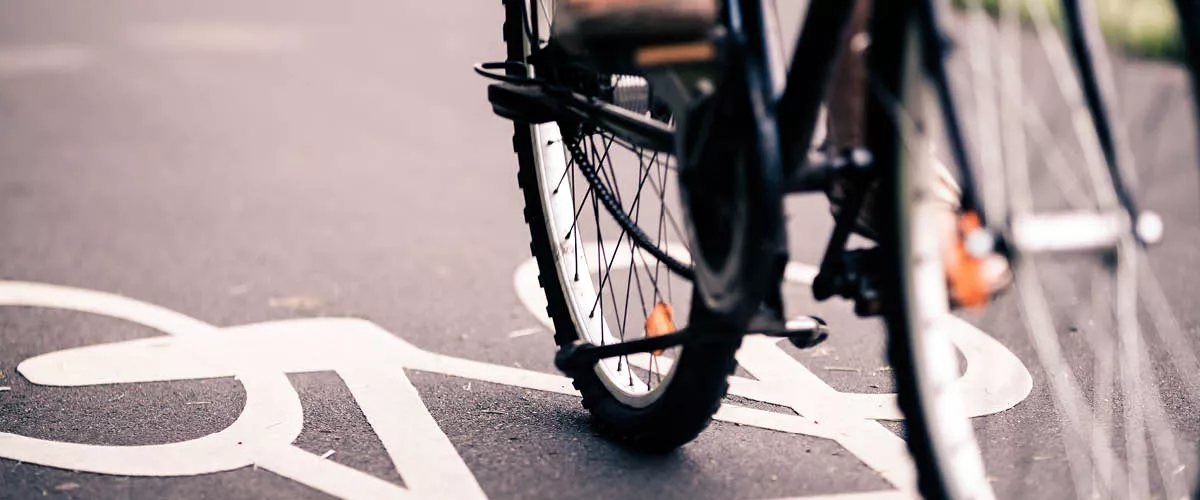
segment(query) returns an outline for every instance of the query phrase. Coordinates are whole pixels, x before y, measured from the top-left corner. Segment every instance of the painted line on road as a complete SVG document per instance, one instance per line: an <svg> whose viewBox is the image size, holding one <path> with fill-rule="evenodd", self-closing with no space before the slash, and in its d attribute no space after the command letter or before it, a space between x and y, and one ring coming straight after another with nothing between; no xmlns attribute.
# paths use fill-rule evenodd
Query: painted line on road
<svg viewBox="0 0 1200 500"><path fill-rule="evenodd" d="M346 498L403 497L483 498L482 489L428 411L403 371L411 369L567 395L577 395L566 377L426 352L365 320L342 318L301 319L219 328L161 307L107 293L33 283L0 282L0 304L75 310L119 318L163 331L166 336L69 349L22 361L17 370L33 383L66 387L236 376L246 390L247 404L233 425L219 432L189 441L145 446L121 447L55 442L0 432L0 457L68 469L119 475L180 476L224 471L253 464L335 496ZM716 419L792 433L804 434L836 440L902 491L913 491L912 467L901 441L824 383L770 340L751 337L738 359L759 381L734 376L730 393L796 409L796 416L726 404L717 412ZM343 378L406 484L403 488L292 446L304 422L298 398L285 373L335 370ZM894 492L864 493L864 498L892 498Z"/></svg>
<svg viewBox="0 0 1200 500"><path fill-rule="evenodd" d="M364 415L384 446L397 471L402 477L408 489L421 493L424 498L445 498L450 499L485 498L484 494L467 466L426 408L416 389L402 371L365 367L361 368L340 368L338 373L349 388Z"/></svg>
<svg viewBox="0 0 1200 500"><path fill-rule="evenodd" d="M921 500L919 495L897 491L874 491L870 492L849 493L798 497L790 497L777 500Z"/></svg>
<svg viewBox="0 0 1200 500"><path fill-rule="evenodd" d="M95 52L90 48L80 44L56 44L22 45L8 44L0 45L0 78L10 78L49 74L58 74L71 73L85 69L95 63Z"/></svg>
<svg viewBox="0 0 1200 500"><path fill-rule="evenodd" d="M260 54L291 52L304 48L306 40L301 31L293 27L275 25L228 22L196 22L192 23L149 23L135 26L129 30L128 39L135 46L144 49L185 53Z"/></svg>

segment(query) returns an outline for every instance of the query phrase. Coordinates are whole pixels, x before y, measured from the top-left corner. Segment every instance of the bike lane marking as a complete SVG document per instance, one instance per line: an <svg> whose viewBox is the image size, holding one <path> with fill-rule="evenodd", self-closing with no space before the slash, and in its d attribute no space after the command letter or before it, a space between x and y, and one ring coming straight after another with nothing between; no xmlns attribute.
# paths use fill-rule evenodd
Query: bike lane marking
<svg viewBox="0 0 1200 500"><path fill-rule="evenodd" d="M105 446L58 442L0 432L0 457L71 470L130 476L183 476L219 472L254 465L335 496L346 498L404 498L415 492L419 498L436 497L439 490L422 491L402 488L360 471L319 457L290 445L301 432L303 415L298 395L282 371L241 350L237 343L214 343L230 333L168 309L131 299L100 292L33 283L0 282L0 305L42 307L80 311L123 319L163 331L167 336L64 350L32 358L18 364L18 372L37 385L74 386L193 379L234 376L244 386L247 403L233 425L219 432L184 442L137 446ZM456 498L479 498L484 497L468 471L466 484L438 485L440 490L466 494ZM261 333L278 338L278 323L266 323ZM327 334L324 342L336 344Z"/></svg>
<svg viewBox="0 0 1200 500"><path fill-rule="evenodd" d="M0 432L0 457L69 469L121 475L180 476L228 470L253 464L336 496L348 498L399 497L411 493L421 497L478 498L484 495L466 465L431 416L404 373L405 368L563 394L577 395L566 377L463 359L424 351L365 320L316 318L217 328L174 311L111 294L35 283L0 282L0 304L69 309L121 318L164 331L167 336L77 348L37 356L21 363L17 370L37 385L72 386L178 380L234 376L245 385L247 405L231 427L196 440L148 446L102 446L46 441ZM333 370L343 378L409 488L402 488L357 470L318 457L291 445L303 423L298 397L284 373ZM716 415L717 419L786 432L854 441L858 427L835 427L833 421L758 410L726 404ZM731 393L780 405L801 404L778 395L813 393L794 379L770 379L764 381L734 377ZM744 363L755 366L751 373L764 374L785 365L802 378L805 368L769 341L752 343ZM887 433L900 443L899 460L866 459L905 495L912 491L911 467L899 438ZM770 361L758 352L779 352L789 360ZM850 421L869 422L866 416L843 410ZM883 499L897 492L877 492Z"/></svg>

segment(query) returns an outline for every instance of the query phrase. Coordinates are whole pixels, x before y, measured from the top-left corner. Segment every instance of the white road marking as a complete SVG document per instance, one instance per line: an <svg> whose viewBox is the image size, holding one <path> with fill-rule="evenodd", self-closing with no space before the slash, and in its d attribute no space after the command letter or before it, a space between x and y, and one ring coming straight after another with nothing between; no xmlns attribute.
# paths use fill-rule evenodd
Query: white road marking
<svg viewBox="0 0 1200 500"><path fill-rule="evenodd" d="M303 49L306 40L298 29L280 26L226 22L224 23L193 23L147 24L135 27L130 32L129 39L136 46L147 49L179 52L218 53L270 53L287 52Z"/></svg>
<svg viewBox="0 0 1200 500"><path fill-rule="evenodd" d="M0 457L73 470L120 475L175 476L211 473L252 465L269 470L335 496L346 498L392 498L412 493L424 498L448 494L457 498L483 498L481 490L403 375L403 364L393 365L385 380L364 381L360 370L367 366L388 367L387 354L369 356L381 341L397 340L401 351L411 346L364 320L331 320L285 321L221 329L156 306L110 294L34 283L0 282L0 304L77 310L125 319L148 326L155 325L169 336L64 350L23 361L17 368L30 381L44 385L73 386L208 378L233 376L243 384L247 397L245 408L233 425L219 432L190 441L148 446L100 446L42 440L0 432ZM416 465L402 472L406 489L291 446L302 428L302 411L297 394L283 373L335 369L344 379L396 464ZM341 345L343 331L360 341L353 347ZM416 426L420 436L405 435L405 425ZM372 363L359 364L355 358L365 354ZM389 420L403 414L407 421ZM441 479L444 483L428 481L429 477Z"/></svg>
<svg viewBox="0 0 1200 500"><path fill-rule="evenodd" d="M989 335L958 317L947 317L947 328L952 336L951 340L966 360L966 370L955 385L962 394L969 416L974 417L992 414L1011 408L1028 396L1032 389L1032 377L1022 362L1002 344ZM847 407L852 414L874 420L903 420L894 394L854 393L843 393L835 391L839 406ZM785 279L789 282L810 286L818 271L816 267L791 261L785 269Z"/></svg>
<svg viewBox="0 0 1200 500"><path fill-rule="evenodd" d="M66 469L118 475L143 476L178 476L202 474L240 468L256 463L251 450L262 443L276 442L291 443L301 431L302 415L299 401L287 378L280 373L266 377L241 377L247 396L246 405L237 420L226 429L194 440L166 444L138 446L103 446L60 442L31 438L8 433L0 433L0 457ZM260 423L277 421L285 423L271 428Z"/></svg>
<svg viewBox="0 0 1200 500"><path fill-rule="evenodd" d="M365 366L361 368L343 368L338 371L381 441L409 490L420 493L423 498L445 498L449 499L486 498L482 490L452 444L429 413L416 390L401 369Z"/></svg>
<svg viewBox="0 0 1200 500"><path fill-rule="evenodd" d="M903 440L878 423L853 413L854 408L844 408L838 401L840 393L830 387L790 355L776 346L778 339L751 336L745 339L737 355L738 363L757 379L757 384L769 388L756 396L744 396L754 399L767 395L770 402L791 408L803 418L812 421L812 426L825 428L821 437L833 439L902 491L915 491L916 483L915 470Z"/></svg>
<svg viewBox="0 0 1200 500"><path fill-rule="evenodd" d="M0 45L0 78L19 77L32 75L70 73L83 69L94 63L95 55L91 49L83 46L71 44L47 44L43 45Z"/></svg>
<svg viewBox="0 0 1200 500"><path fill-rule="evenodd" d="M532 328L526 328L514 331L508 334L508 339L513 339L527 336L536 334L545 330L539 327L534 327Z"/></svg>
<svg viewBox="0 0 1200 500"><path fill-rule="evenodd" d="M164 308L112 294L44 284L0 281L0 305L60 308L120 318L165 332L166 336L63 350L22 361L17 370L35 384L73 386L234 377L244 385L247 401L242 413L230 427L208 436L182 442L142 446L105 446L49 441L0 432L0 457L72 470L130 476L182 476L217 472L255 465L341 498L383 498L402 497L481 498L485 496L468 468L429 413L404 372L405 368L567 395L577 395L566 377L452 357L422 350L368 321L342 318L301 319L219 328ZM902 441L870 419L890 418L887 397L838 393L777 347L774 340L750 337L739 355L739 362L759 380L731 377L731 394L793 408L800 415L789 415L726 404L717 412L716 419L785 432L835 439L903 492L913 492L913 471ZM304 423L299 398L284 374L334 370L344 380L407 485L403 488L292 446ZM958 387L966 392L994 382L985 377L968 380L972 364L985 373L998 345L970 341L974 348L964 350L969 367ZM536 267L529 282L529 265L519 266L515 283L523 303L536 305ZM1018 403L1025 395L1001 394L978 402L987 410ZM896 492L872 492L827 498L896 498Z"/></svg>
<svg viewBox="0 0 1200 500"><path fill-rule="evenodd" d="M788 499L778 499L781 500L920 500L919 496L915 494L898 491L886 491L882 492L877 491L873 492L868 492L837 494L800 497L792 497Z"/></svg>
<svg viewBox="0 0 1200 500"><path fill-rule="evenodd" d="M252 455L255 466L302 483L308 486L333 496L343 498L367 499L376 498L422 498L420 495L361 471L329 461L290 445L267 446L257 450Z"/></svg>
<svg viewBox="0 0 1200 500"><path fill-rule="evenodd" d="M548 331L554 331L553 322L546 312L547 302L544 294L538 283L539 270L535 259L530 258L519 265L514 273L513 280L514 289L519 299L529 313L533 315ZM618 268L626 259L616 258L614 262L614 268ZM528 285L532 283L532 288Z"/></svg>

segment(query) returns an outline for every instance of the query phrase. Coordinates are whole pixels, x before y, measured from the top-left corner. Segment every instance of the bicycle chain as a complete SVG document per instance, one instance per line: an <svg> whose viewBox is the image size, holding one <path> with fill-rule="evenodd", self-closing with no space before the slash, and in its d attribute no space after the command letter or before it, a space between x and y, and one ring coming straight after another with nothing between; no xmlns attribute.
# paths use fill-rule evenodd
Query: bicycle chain
<svg viewBox="0 0 1200 500"><path fill-rule="evenodd" d="M568 150L573 160L590 185L594 195L622 228L627 232L638 247L646 251L665 264L667 268L681 277L690 281L694 281L694 272L693 268L678 261L653 244L642 230L630 219L614 196L601 181L594 167L590 162L581 147L578 140L566 140Z"/></svg>

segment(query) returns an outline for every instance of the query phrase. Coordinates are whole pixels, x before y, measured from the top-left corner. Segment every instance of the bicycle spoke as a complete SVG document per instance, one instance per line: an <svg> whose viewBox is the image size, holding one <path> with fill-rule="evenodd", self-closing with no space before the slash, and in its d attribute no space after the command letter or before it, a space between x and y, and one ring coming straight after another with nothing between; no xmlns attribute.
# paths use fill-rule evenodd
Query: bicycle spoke
<svg viewBox="0 0 1200 500"><path fill-rule="evenodd" d="M1014 188L1013 171L1023 171L1026 177L1029 166L1027 147L1027 138L1021 125L1024 121L1025 109L1025 94L1021 77L1021 26L1018 0L1005 0L1001 2L1000 24L997 36L997 46L1008 47L1011 51L998 51L999 59L996 63L1000 77L1000 87L996 93L996 101L999 118L998 124L1000 128L1002 164L994 165L990 181L1001 187L1002 193L1008 197L1002 205L1002 209L1012 212L1016 212L1010 201L1015 196L1011 192ZM1015 110L1005 103L1023 103Z"/></svg>
<svg viewBox="0 0 1200 500"><path fill-rule="evenodd" d="M599 153L594 140L595 136L590 136L592 162L596 168L597 174L601 177L602 181L606 181L608 190L614 194L619 203L621 200L619 189L615 181L616 177L614 172L612 176L608 175L611 168L611 161L608 161L612 142L610 141L606 142L603 154ZM606 169L606 163L610 168Z"/></svg>
<svg viewBox="0 0 1200 500"><path fill-rule="evenodd" d="M635 224L639 222L641 210L643 204L637 203L641 196L644 186L650 175L650 169L646 168L641 174L641 178L639 181L637 200L635 200L636 209L633 218ZM638 278L634 251L640 254L640 250L635 248L631 250L630 259L630 269L634 276L638 280L639 290L642 290L640 282L640 278ZM657 302L660 295L657 280L651 280L654 292L653 301ZM639 298L642 302L643 317L648 316L648 311L646 307L644 299L639 292ZM663 247L662 239L658 238L655 243L656 246ZM665 204L660 203L660 215L664 208ZM642 158L639 154L639 164L642 163ZM658 231L661 232L661 223ZM639 165L639 170L641 170L641 165Z"/></svg>
<svg viewBox="0 0 1200 500"><path fill-rule="evenodd" d="M1093 276L1092 283L1093 290L1091 311L1097 312L1083 317L1096 318L1097 324L1083 332L1085 340L1090 341L1096 357L1094 369L1095 374L1093 402L1093 440L1110 435L1114 425L1114 373L1116 361L1115 357L1116 349L1114 341L1110 338L1111 322L1107 321L1111 311L1109 300L1110 288L1105 286L1108 282L1099 276ZM1096 475L1108 475L1109 471L1099 469ZM1076 321L1080 325L1087 324L1082 321ZM1097 492L1101 489L1097 483Z"/></svg>
<svg viewBox="0 0 1200 500"><path fill-rule="evenodd" d="M1172 115L1173 105L1179 101L1178 93L1171 85L1163 85L1152 95L1156 96L1154 105L1145 114L1145 118L1137 129L1141 131L1141 136L1135 144L1149 144L1154 139L1167 138L1170 134L1163 134L1163 125L1167 123L1167 118ZM1147 150L1148 157L1138 165L1148 165L1152 167L1157 167L1159 158L1157 153L1160 147L1152 147ZM1158 168L1154 168L1149 171L1143 170L1140 176L1147 181L1147 184L1154 185L1157 180Z"/></svg>
<svg viewBox="0 0 1200 500"><path fill-rule="evenodd" d="M1163 344L1168 355L1168 359L1179 374L1200 374L1200 362L1197 358L1194 350L1190 345L1186 334L1180 325L1155 274L1150 271L1149 262L1144 253L1140 257L1148 272L1140 273L1139 295L1151 320L1152 329ZM1196 377L1182 377L1180 381L1190 401L1200 402L1200 380Z"/></svg>
<svg viewBox="0 0 1200 500"><path fill-rule="evenodd" d="M652 244L660 248L666 248L667 222L678 225L671 215L664 189L669 169L659 153L648 153L639 148L628 147L637 159L639 174L632 201L626 199L626 194L618 181L618 172L611 147L615 144L626 148L617 137L601 133L599 142L594 135L585 139L585 153L595 165L599 180L636 225L645 221L640 212L648 200L644 195L647 184L651 184L656 195L659 213L656 218L659 225L656 232L658 236ZM608 295L616 308L619 298L612 273L618 256L624 251L630 251L624 308L614 311L622 339L632 325L628 317L633 286L638 285L637 300L644 317L648 317L651 304L647 303L645 293L652 293L655 302L671 296L660 289L662 262L656 259L653 271L644 252L633 244L632 236L622 228L615 247L610 250L607 242L600 242L597 263L600 284L596 287ZM643 380L646 390L653 389L655 379L662 380L661 365L655 358L640 368L647 370L648 376ZM618 367L633 366L631 357L620 357ZM591 306L603 309L598 296ZM627 382L633 385L632 374L627 374Z"/></svg>
<svg viewBox="0 0 1200 500"><path fill-rule="evenodd" d="M984 209L990 214L1004 214L1007 209L1003 205L1004 195L1003 188L1005 184L1002 169L1006 158L1002 149L1000 93L995 85L983 85L982 82L996 82L993 55L997 52L994 48L991 18L984 10L980 0L971 0L967 17L970 45L969 64L972 74L972 84L975 110L978 156L975 165L979 172L978 183ZM1001 2L1002 9L1006 2Z"/></svg>
<svg viewBox="0 0 1200 500"><path fill-rule="evenodd" d="M621 241L618 237L618 241L613 251L613 256L609 261L609 266L601 283L601 289L597 295L602 297L605 284L607 284L613 309L617 307L616 293L609 277L611 270L612 263L620 249ZM627 294L624 310L625 321L623 322L621 316L614 312L613 316L616 321L619 332L619 338L623 343L626 339L628 304ZM628 356L622 356L618 361L618 371L621 370L622 365L629 366ZM599 250L601 254L605 254L602 239L599 243ZM632 387L633 384L632 369L629 369L629 382ZM601 313L603 319L603 309ZM625 232L622 232L622 238Z"/></svg>
<svg viewBox="0 0 1200 500"><path fill-rule="evenodd" d="M1049 60L1052 75L1059 91L1071 111L1071 119L1075 134L1084 155L1083 166L1087 168L1088 176L1092 184L1097 203L1101 209L1115 207L1117 203L1114 186L1109 178L1099 140L1091 126L1091 118L1084 103L1080 82L1074 72L1064 43L1050 20L1044 4L1029 1L1028 10L1034 26L1037 38Z"/></svg>
<svg viewBox="0 0 1200 500"><path fill-rule="evenodd" d="M598 268L604 268L603 275L599 286L602 288L608 283L611 270L617 256L617 252L627 233L623 228L616 242L616 247L611 257L608 257L606 265L600 263L598 258ZM596 303L593 304L589 317L593 315L597 306L600 301L600 296L598 295ZM603 248L603 240L597 240L600 248L600 254L607 255Z"/></svg>
<svg viewBox="0 0 1200 500"><path fill-rule="evenodd" d="M572 172L572 168L574 163L573 159L567 159L567 167L564 171L563 174L557 182L553 190L552 189L552 194L557 194L562 185L563 181L567 179L568 175Z"/></svg>
<svg viewBox="0 0 1200 500"><path fill-rule="evenodd" d="M592 193L592 188L589 186L588 190L586 191L582 200L580 200L578 207L575 211L574 222L567 231L565 239L570 238L577 226L578 220L583 208L586 204L589 197ZM595 203L595 199L593 197L593 203Z"/></svg>
<svg viewBox="0 0 1200 500"><path fill-rule="evenodd" d="M1162 394L1157 389L1148 348L1136 348L1138 367L1131 367L1126 362L1128 353L1118 353L1118 348L1128 348L1127 339L1120 345L1110 332L1123 332L1105 319L1119 315L1110 298L1114 291L1103 271L1097 269L1092 275L1088 288L1092 291L1088 307L1081 308L1075 315L1075 324L1079 326L1080 333L1094 354L1092 410L1092 440L1111 435L1114 428L1114 375L1119 361L1121 365L1121 394L1127 394L1131 386L1141 394L1124 398L1123 404L1141 413L1142 430L1126 428L1130 435L1125 438L1126 447L1142 442L1148 437L1153 448L1154 463L1168 498L1184 498L1187 487L1178 475L1181 465L1175 438L1166 417L1167 413L1162 403ZM1052 296L1074 297L1074 291L1062 285L1070 281L1062 274L1053 274L1043 280L1047 285L1060 284L1050 292ZM1142 334L1137 343L1146 347L1148 339ZM1129 488L1131 493L1139 493L1136 485ZM1105 470L1097 470L1096 475L1107 475ZM1152 388L1146 392L1141 388Z"/></svg>
<svg viewBox="0 0 1200 500"><path fill-rule="evenodd" d="M1102 494L1113 491L1114 485L1125 484L1125 472L1123 467L1118 467L1107 436L1090 439L1091 420L1084 415L1087 406L1074 377L1055 337L1055 326L1040 283L1036 264L1030 261L1017 268L1017 288L1029 335L1041 363L1045 370L1065 429L1061 436L1067 455L1077 495L1081 498L1088 487L1098 482ZM1107 471L1107 474L1098 474L1096 470Z"/></svg>
<svg viewBox="0 0 1200 500"><path fill-rule="evenodd" d="M666 225L665 221L666 217L666 211L665 208L660 210L659 216L657 236L657 242L660 246L666 230ZM668 301L672 300L670 278L667 281L667 295ZM659 191L660 206L665 207L665 198L664 193ZM655 268L655 279L657 280L661 266L661 263L656 263ZM655 300L659 300L660 296L659 297L657 286L655 292ZM649 173L649 168L646 169Z"/></svg>
<svg viewBox="0 0 1200 500"><path fill-rule="evenodd" d="M690 253L691 251L689 239L685 235L686 233L680 228L677 217L671 211L666 201L665 194L665 190L667 171L674 170L667 161L660 162L654 160L660 157L660 152L652 152L652 162L662 174L657 177L651 177L650 183L652 187L660 197L661 208L665 213L675 232L680 241ZM609 141L608 145L615 144L621 145L641 158L645 153L644 149L635 147L622 142L616 136L608 135L604 135Z"/></svg>
<svg viewBox="0 0 1200 500"><path fill-rule="evenodd" d="M675 235L666 224L678 224L673 216L680 209L666 206L679 200L661 195L672 171L678 171L668 152L652 154L605 129L605 123L583 116L579 126L550 122L529 126L530 135L518 123L514 135L526 205L526 217L533 240L530 247L538 267L540 285L545 288L547 312L554 323L555 341L560 347L575 341L608 346L650 334L643 325L662 319L663 310L673 318L674 304L660 302L665 293L652 268L681 276L689 286L695 271L672 255L679 253ZM631 419L635 422L661 414L677 422L677 429L638 441L673 447L698 432L709 413L657 402L666 393L718 403L721 394L714 381L687 375L673 378L677 365L660 353L636 353L599 360L587 370L569 371L592 413L601 421L613 421L611 398L623 405L644 410L650 416ZM597 73L587 64L557 57L531 58L543 44L529 35L548 39L554 30L542 28L554 20L552 3L541 0L526 0L523 12L513 0L506 0L505 40L510 58L522 51L530 77L597 99L589 88L589 80L616 82L612 75ZM733 347L703 347L721 353L721 364L733 363ZM680 346L663 349L670 354L693 348ZM663 103L655 102L648 108L657 113ZM571 81L557 78L571 71ZM683 387L670 388L673 380ZM529 156L522 146L532 149Z"/></svg>
<svg viewBox="0 0 1200 500"><path fill-rule="evenodd" d="M1080 210L1094 207L1080 186L1084 184L1071 168L1063 149L1046 123L1043 110L1033 101L1025 98L1029 93L1019 75L1021 66L1020 29L1015 6L1009 5L1015 0L1007 0L1004 5L1002 25L998 34L991 23L985 23L978 32L1005 39L1005 44L1013 50L998 52L1001 79L1000 92L1005 103L1020 103L1016 109L1011 106L1000 106L1003 126L1003 160L1010 177L1005 178L1009 184L1008 198L1019 200L1029 192L1027 153L1025 149L1026 135L1021 126L1029 127L1047 171L1054 177L1056 187L1067 201L1070 208ZM975 89L991 89L995 84L992 78L980 78L973 82ZM1032 202L1022 203L1028 211L1032 209ZM992 175L992 183L999 184Z"/></svg>
<svg viewBox="0 0 1200 500"><path fill-rule="evenodd" d="M645 152L645 149L634 145L631 143L621 138L611 134L603 134L612 140L614 144L615 144L630 152L637 154ZM670 164L665 164L664 168L674 171L678 171L678 167ZM653 151L655 155L659 154L661 152Z"/></svg>
<svg viewBox="0 0 1200 500"><path fill-rule="evenodd" d="M1182 151L1177 137L1194 131L1180 120L1195 121L1191 91L1180 91L1177 67L1116 59L1125 55L1089 38L1096 24L1061 23L1053 4L1015 0L961 0L962 14L940 20L959 49L936 63L918 58L938 51L924 50L903 69L901 86L870 76L869 91L903 136L904 167L929 159L923 148L944 142L937 134L965 134L964 146L947 155L968 160L977 183L964 190L978 192L989 226L1005 237L1017 233L1008 218L1045 219L1060 215L1122 215L1136 204L1126 194L1144 188L1142 202L1162 210L1165 227L1188 226L1172 237L1194 238L1193 198L1180 197L1182 183L1193 183L1194 170L1177 168L1196 159ZM919 464L920 469L945 472L943 487L955 492L993 489L1002 497L1029 497L1028 485L1006 477L990 485L985 475L949 470L965 445L980 443L978 457L989 473L1025 463L1013 450L1031 449L1044 468L1070 480L1054 496L1086 498L1183 498L1191 494L1191 481L1196 479L1193 426L1178 423L1195 413L1200 396L1200 361L1189 323L1181 326L1170 305L1188 304L1161 289L1142 245L1132 233L1150 218L1121 218L1118 233L1098 249L1067 252L1018 244L1005 247L1015 284L1013 301L998 301L1019 306L1027 338L1002 338L1005 321L982 320L1002 342L1030 347L1028 364L1049 408L1034 405L1012 408L1010 418L1041 427L1024 443L1009 443L985 432L955 434L942 424L966 420L936 405L951 400L937 394L945 376L916 366L919 395L931 399L906 413L926 415L940 427L926 431L936 450L932 464ZM926 225L904 222L904 252L941 259L934 237L917 235ZM908 275L917 290L944 289L945 273L925 267ZM905 192L917 206L931 183L919 169L908 167L901 178L913 187ZM932 291L915 298L903 319L916 322L942 298ZM1163 240L1163 255L1173 259L1195 247L1195 241ZM928 93L943 91L939 65L955 68L951 88L930 104ZM1062 236L1098 237L1082 224L1059 229ZM1167 291L1189 297L1192 281L1175 278ZM1118 106L1112 94L1118 83L1131 97L1128 108ZM1169 262L1172 274L1190 271L1186 258ZM951 115L935 107L956 102L966 104ZM1141 127L1126 129L1118 114L1124 113ZM914 339L918 358L933 350ZM1129 70L1130 78L1115 79L1113 70ZM1056 434L1058 439L1049 443L1036 439ZM933 217L915 209L909 216ZM1076 54L1096 53L1077 62ZM1143 140L1134 151L1130 138ZM887 88L906 89L891 96Z"/></svg>
<svg viewBox="0 0 1200 500"><path fill-rule="evenodd" d="M666 214L667 219L679 240L689 252L691 256L691 249L689 240L686 236L686 232L681 229L676 218L669 208L668 209L664 203L663 208ZM658 184L652 177L650 183L653 189L659 194L660 198L665 200L665 189Z"/></svg>
<svg viewBox="0 0 1200 500"><path fill-rule="evenodd" d="M1167 498L1186 498L1188 486L1180 473L1188 468L1181 463L1180 455L1175 444L1176 439L1167 418L1167 412L1163 405L1161 394L1157 391L1151 391L1149 398L1145 399L1146 419L1156 464ZM1153 388L1154 375L1151 370L1152 364L1148 351L1143 349L1141 362L1143 369L1137 382Z"/></svg>
<svg viewBox="0 0 1200 500"><path fill-rule="evenodd" d="M636 195L633 204L634 206L629 210L632 210L640 204L642 200L641 195L644 191L644 186L647 180L653 180L653 178L649 176L649 172L647 170L639 181ZM611 168L611 162L609 162L609 167L606 172L612 176L607 178L615 178L615 170ZM607 187L611 192L619 189L610 181ZM627 234L623 229L622 231L621 237L618 238L618 242L621 242L623 237ZM655 288L657 291L657 280L652 280ZM613 263L610 258L609 266L610 268ZM641 254L642 253L639 249L637 253ZM614 195L619 198L619 194ZM665 208L660 206L660 210ZM642 255L643 260L646 258Z"/></svg>
<svg viewBox="0 0 1200 500"><path fill-rule="evenodd" d="M1124 413L1125 445L1126 457L1130 467L1129 498L1149 498L1149 473L1147 464L1142 387L1138 380L1141 372L1140 363L1141 340L1136 308L1137 300L1137 274L1135 253L1137 244L1130 239L1117 249L1116 291L1117 329L1119 333L1119 362L1121 374L1122 390L1125 396Z"/></svg>
<svg viewBox="0 0 1200 500"><path fill-rule="evenodd" d="M593 212L596 222L596 240L600 250L596 252L597 264L597 269L601 269L601 257L603 253L602 243L603 239L601 232L598 201L593 197L592 206L593 204ZM602 304L603 296L603 287L604 283L602 279L599 289L597 291L596 304L594 304L589 312L588 317L590 318L594 317L597 304ZM601 318L600 320L601 328L603 331L603 308L601 305ZM602 344L605 336L601 336Z"/></svg>
<svg viewBox="0 0 1200 500"><path fill-rule="evenodd" d="M606 163L611 167L609 156L611 142L606 143L602 156L597 153L598 149L593 136L590 136L591 153L600 172L608 178L608 188L610 192L616 191L617 202L621 202L620 195L615 182L615 172L609 178L604 167ZM599 297L603 295L603 288L607 285L612 303L612 307L617 307L616 293L610 279L612 266L627 232L622 229L614 248L612 257L608 259L608 263L605 267L603 276L601 280ZM626 323L621 320L620 316L614 316L617 320L617 326L620 332L619 336L621 340L625 340ZM601 239L598 243L601 255L607 255L604 249L604 243ZM626 302L625 317L627 318L628 305Z"/></svg>

